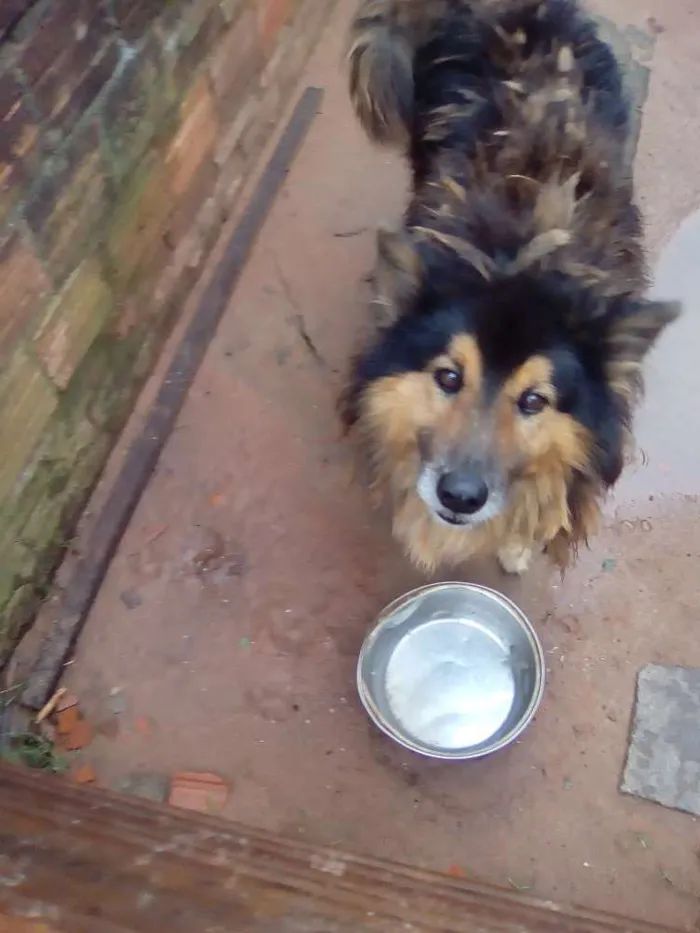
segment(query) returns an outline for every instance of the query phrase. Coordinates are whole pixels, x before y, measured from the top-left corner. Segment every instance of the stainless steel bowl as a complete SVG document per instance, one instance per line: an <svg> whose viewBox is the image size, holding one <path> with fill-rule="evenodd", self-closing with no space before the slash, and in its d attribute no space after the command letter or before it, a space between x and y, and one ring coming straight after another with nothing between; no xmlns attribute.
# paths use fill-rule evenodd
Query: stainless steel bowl
<svg viewBox="0 0 700 933"><path fill-rule="evenodd" d="M434 758L457 760L475 759L492 753L514 741L533 719L544 692L545 665L542 647L528 619L508 598L484 586L457 582L430 585L411 591L386 607L363 645L358 662L357 679L360 698L373 722L395 741L414 752Z"/></svg>

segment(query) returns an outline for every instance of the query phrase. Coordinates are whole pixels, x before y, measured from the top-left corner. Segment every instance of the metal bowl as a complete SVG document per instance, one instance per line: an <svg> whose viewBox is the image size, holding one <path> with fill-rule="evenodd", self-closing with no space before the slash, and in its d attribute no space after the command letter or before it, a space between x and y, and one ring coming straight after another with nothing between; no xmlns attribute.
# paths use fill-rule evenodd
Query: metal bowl
<svg viewBox="0 0 700 933"><path fill-rule="evenodd" d="M383 610L373 631L367 636L359 656L357 672L358 693L370 717L381 730L404 747L423 755L439 759L468 760L491 754L514 741L533 719L544 692L545 665L542 647L528 619L510 600L493 590L479 585L456 582L419 587L394 601Z"/></svg>

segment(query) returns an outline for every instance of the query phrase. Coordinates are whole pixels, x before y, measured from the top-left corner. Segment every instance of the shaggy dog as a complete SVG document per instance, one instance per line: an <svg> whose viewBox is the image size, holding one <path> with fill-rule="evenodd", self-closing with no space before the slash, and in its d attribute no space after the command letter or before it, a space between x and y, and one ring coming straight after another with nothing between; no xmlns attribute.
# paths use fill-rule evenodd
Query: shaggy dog
<svg viewBox="0 0 700 933"><path fill-rule="evenodd" d="M628 135L628 110L615 57L573 0L363 0L353 25L349 52L350 90L355 111L372 140L402 148L412 166L412 194L401 230L378 235L381 299L389 308L391 320L357 359L342 404L347 426L357 425L368 446L374 486L392 503L394 533L415 563L428 570L485 552L496 554L506 572L524 572L534 549L543 549L563 568L596 527L601 499L621 474L633 406L641 389L641 363L655 340L680 311L675 304L647 300L641 221L623 156Z"/></svg>

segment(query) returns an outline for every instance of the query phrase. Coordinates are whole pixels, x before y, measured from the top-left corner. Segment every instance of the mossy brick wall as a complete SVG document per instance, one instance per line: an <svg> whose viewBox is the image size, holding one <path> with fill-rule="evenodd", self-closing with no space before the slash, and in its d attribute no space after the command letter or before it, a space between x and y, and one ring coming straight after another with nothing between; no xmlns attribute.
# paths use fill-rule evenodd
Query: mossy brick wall
<svg viewBox="0 0 700 933"><path fill-rule="evenodd" d="M281 112L334 0L0 0L0 323L0 666L34 612L98 474L168 331L199 274L204 261Z"/></svg>

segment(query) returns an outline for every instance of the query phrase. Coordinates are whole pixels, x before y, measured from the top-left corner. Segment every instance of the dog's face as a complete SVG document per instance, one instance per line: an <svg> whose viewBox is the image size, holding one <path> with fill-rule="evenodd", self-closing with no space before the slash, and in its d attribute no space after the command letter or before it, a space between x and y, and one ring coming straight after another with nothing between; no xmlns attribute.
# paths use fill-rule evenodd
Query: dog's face
<svg viewBox="0 0 700 933"><path fill-rule="evenodd" d="M417 438L420 465L416 490L437 520L456 526L476 527L499 515L510 501L513 484L536 474L584 470L589 457L589 432L576 416L577 385L585 384L585 376L573 355L565 347L545 348L503 369L485 355L476 333L462 332L450 338L444 353L430 360L423 373L376 383L367 394L369 418L381 411L387 413L387 395L395 394L396 409L390 416L392 423L404 419L406 433ZM415 395L409 400L407 386L409 382Z"/></svg>
<svg viewBox="0 0 700 933"><path fill-rule="evenodd" d="M621 471L630 401L635 389L640 361L662 327L676 316L674 306L618 300L607 305L569 281L550 280L528 273L464 290L423 288L411 296L398 320L358 362L348 399L349 421L359 420L369 440L379 482L389 487L396 502L417 494L437 523L472 530L504 514L526 484L541 497L555 497L554 489L584 477L600 490L613 484ZM558 496L565 512L572 504ZM569 518L561 515L562 527L568 527Z"/></svg>

